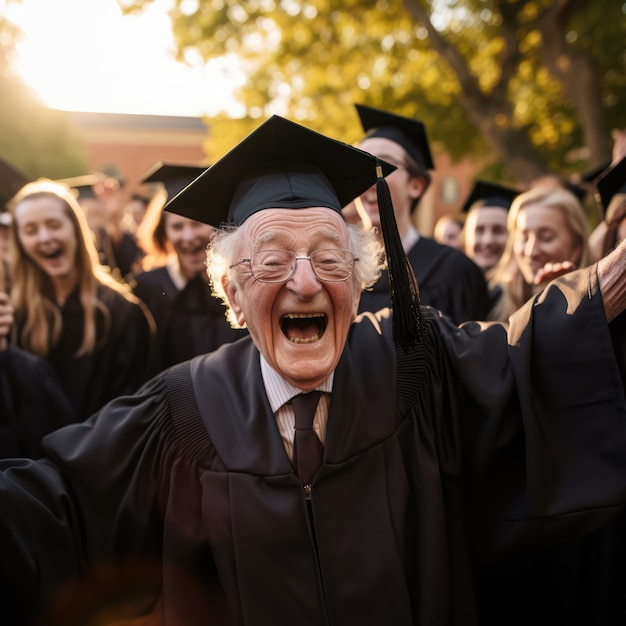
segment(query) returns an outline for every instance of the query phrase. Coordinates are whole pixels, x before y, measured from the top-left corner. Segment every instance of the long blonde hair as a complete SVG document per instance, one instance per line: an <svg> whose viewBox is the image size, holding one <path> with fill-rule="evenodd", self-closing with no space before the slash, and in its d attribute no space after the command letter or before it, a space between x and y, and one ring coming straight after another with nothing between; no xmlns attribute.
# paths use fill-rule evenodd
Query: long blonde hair
<svg viewBox="0 0 626 626"><path fill-rule="evenodd" d="M588 241L589 233L587 221L582 205L573 193L563 188L543 187L539 186L522 193L513 200L507 218L508 239L501 258L489 277L489 286L493 289L502 289L502 294L487 318L491 320L507 321L510 315L518 309L534 294L536 287L527 283L520 270L514 255L514 243L519 213L530 204L539 204L560 210L563 214L574 240L580 245L581 253L577 266L579 268L589 265L591 258Z"/></svg>
<svg viewBox="0 0 626 626"><path fill-rule="evenodd" d="M75 261L78 275L78 292L83 311L84 327L82 342L76 356L92 353L98 344L96 317L98 311L103 315L105 326L105 338L108 332L111 317L109 309L99 296L99 289L103 286L108 287L132 302L139 302L127 286L115 280L100 262L93 235L88 225L84 213L68 187L46 179L41 179L25 185L10 201L10 210L14 213L17 205L27 199L50 198L59 200L73 225L77 245ZM46 356L58 341L62 331L62 319L60 310L55 301L52 280L26 253L19 239L17 221L13 218L11 228L11 297L18 323L19 341L24 348L38 355Z"/></svg>

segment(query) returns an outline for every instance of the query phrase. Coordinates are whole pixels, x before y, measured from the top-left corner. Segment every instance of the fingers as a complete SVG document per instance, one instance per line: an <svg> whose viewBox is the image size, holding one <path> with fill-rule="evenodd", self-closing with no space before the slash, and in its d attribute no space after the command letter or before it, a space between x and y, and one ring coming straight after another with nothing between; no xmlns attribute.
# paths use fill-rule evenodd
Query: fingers
<svg viewBox="0 0 626 626"><path fill-rule="evenodd" d="M575 264L569 261L563 261L565 262L551 263L546 263L543 268L540 269L535 276L534 283L535 285L539 285L545 282L548 282L572 271L576 268Z"/></svg>
<svg viewBox="0 0 626 626"><path fill-rule="evenodd" d="M10 302L9 297L6 293L0 292L0 344L9 334L14 322L14 310Z"/></svg>

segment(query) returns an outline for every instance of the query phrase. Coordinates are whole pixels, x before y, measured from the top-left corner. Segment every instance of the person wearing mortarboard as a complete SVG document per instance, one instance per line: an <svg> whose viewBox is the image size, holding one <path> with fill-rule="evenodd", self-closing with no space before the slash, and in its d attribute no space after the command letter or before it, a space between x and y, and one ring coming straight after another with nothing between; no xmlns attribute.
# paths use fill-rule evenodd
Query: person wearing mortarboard
<svg viewBox="0 0 626 626"><path fill-rule="evenodd" d="M144 218L137 231L138 242L146 253L142 261L143 271L135 274L129 281L134 292L149 308L155 320L157 329L157 361L154 368L155 372L203 353L211 352L224 343L237 340L246 334L244 330L234 328L226 321L226 310L222 302L212 295L206 272L206 249L215 229L208 224L163 210L164 204L205 171L207 167L157 162L142 178L142 183L159 185L160 189L153 196Z"/></svg>
<svg viewBox="0 0 626 626"><path fill-rule="evenodd" d="M507 215L512 201L519 192L512 188L492 182L477 180L460 210L466 217L462 234L463 249L466 255L478 265L487 277L490 270L494 268L503 253L508 238L507 223Z"/></svg>
<svg viewBox="0 0 626 626"><path fill-rule="evenodd" d="M511 204L507 216L508 239L502 255L490 274L489 285L494 302L486 319L504 322L530 299L543 291L548 282L558 276L589 265L591 261L588 240L589 234L586 214L578 198L564 187L548 185L533 187L516 195Z"/></svg>
<svg viewBox="0 0 626 626"><path fill-rule="evenodd" d="M413 222L413 216L430 183L431 177L429 171L435 169L424 125L419 121L359 104L356 107L365 135L358 143L358 147L395 165L397 169L387 178L402 244L413 269L419 286L421 303L437 309L448 315L457 323L484 318L489 308L488 291L482 271L461 252L439 243L417 231ZM383 271L380 281L362 294L360 311L375 311L389 304L387 276ZM361 194L357 202L361 204L373 227L380 228L379 207L375 191L371 189Z"/></svg>
<svg viewBox="0 0 626 626"><path fill-rule="evenodd" d="M604 256L618 245L626 236L626 155L620 160L615 162L601 172L599 176L593 181L595 198L604 215L605 231L599 256Z"/></svg>
<svg viewBox="0 0 626 626"><path fill-rule="evenodd" d="M132 233L122 228L121 184L118 179L101 173L95 173L54 181L70 188L84 211L90 228L94 235L96 245L101 263L109 268L116 279L125 282L131 273L138 268L142 253Z"/></svg>
<svg viewBox="0 0 626 626"><path fill-rule="evenodd" d="M594 267L557 280L506 325L469 323L459 327L430 308L417 306L417 292L403 252L384 178L394 166L275 115L168 202L167 210L220 227L210 246L208 264L213 287L227 299L233 321L248 328L249 336L160 373L134 395L115 399L85 424L66 428L45 439L46 458L36 462L10 461L0 466L0 507L12 514L0 516L0 597L4 613L38 609L43 623L79 624L105 614L109 621L139 619L159 625L220 623L235 626L360 624L473 626L476 622L471 569L475 559L570 537L603 523L626 503L626 454L619 433L626 419L623 385L612 347L609 323L624 309L626 243ZM379 254L372 233L344 223L341 208L376 183L380 199L393 309L355 317L361 289L376 279Z"/></svg>

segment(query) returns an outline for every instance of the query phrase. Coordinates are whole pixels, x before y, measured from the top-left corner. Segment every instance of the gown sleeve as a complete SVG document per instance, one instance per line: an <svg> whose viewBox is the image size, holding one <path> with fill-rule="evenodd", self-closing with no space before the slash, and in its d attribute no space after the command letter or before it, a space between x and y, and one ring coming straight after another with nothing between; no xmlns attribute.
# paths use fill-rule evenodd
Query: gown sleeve
<svg viewBox="0 0 626 626"><path fill-rule="evenodd" d="M442 336L452 372L449 385L458 389L457 418L461 434L464 483L474 545L482 555L499 554L574 538L602 526L622 509L626 499L626 407L623 381L612 338L613 327L606 320L594 265L556 280L512 317L509 325L467 323L459 329L449 326L443 329Z"/></svg>
<svg viewBox="0 0 626 626"><path fill-rule="evenodd" d="M157 562L160 556L163 521L162 510L170 474L175 474L173 425L169 418L167 382L162 375L148 382L136 395L114 400L85 422L68 426L47 436L43 443L47 457L40 460L13 459L0 462L0 497L5 513L0 529L0 586L5 614L25 615L39 609L33 599L42 598L45 604L61 584L78 578L96 563L110 563L129 559L144 563Z"/></svg>

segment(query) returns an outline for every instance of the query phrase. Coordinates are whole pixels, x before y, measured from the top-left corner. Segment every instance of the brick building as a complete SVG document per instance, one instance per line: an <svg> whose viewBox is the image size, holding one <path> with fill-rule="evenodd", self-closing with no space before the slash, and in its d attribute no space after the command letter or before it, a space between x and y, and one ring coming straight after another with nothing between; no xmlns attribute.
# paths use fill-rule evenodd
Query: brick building
<svg viewBox="0 0 626 626"><path fill-rule="evenodd" d="M204 145L208 137L208 129L202 118L171 116L75 112L70 112L69 115L81 134L90 169L119 175L125 182L125 191L128 196L141 188L139 182L145 172L157 161L199 165L207 162Z"/></svg>
<svg viewBox="0 0 626 626"><path fill-rule="evenodd" d="M202 118L172 116L72 112L68 113L81 133L90 169L118 173L126 182L125 189L127 196L140 189L139 181L148 168L158 161L198 165L209 163L205 148L210 131ZM432 185L420 203L420 207L415 217L417 228L424 234L431 234L435 223L442 214L457 211L471 189L473 175L479 165L469 160L453 164L446 153L435 155L436 169L433 173Z"/></svg>

